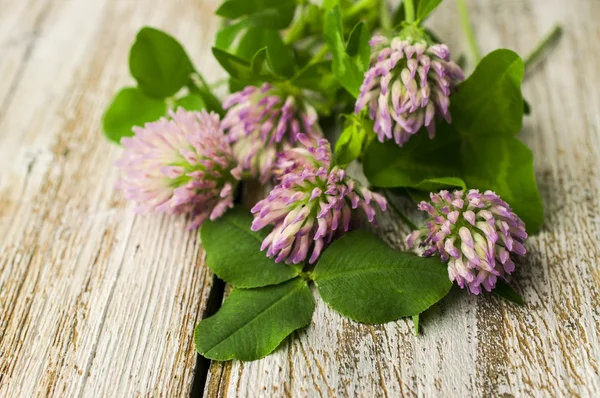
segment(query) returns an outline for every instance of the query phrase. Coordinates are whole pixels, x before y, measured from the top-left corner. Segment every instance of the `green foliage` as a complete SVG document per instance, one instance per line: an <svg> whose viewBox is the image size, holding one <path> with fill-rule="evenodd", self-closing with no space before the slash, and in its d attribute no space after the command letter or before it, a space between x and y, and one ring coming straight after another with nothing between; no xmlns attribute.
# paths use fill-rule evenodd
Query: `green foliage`
<svg viewBox="0 0 600 398"><path fill-rule="evenodd" d="M370 37L370 33L365 22L359 22L351 31L346 47L346 52L349 57L357 67L357 69L363 73L369 68L370 60L370 54L371 52L369 44Z"/></svg>
<svg viewBox="0 0 600 398"><path fill-rule="evenodd" d="M543 221L543 207L540 194L536 183L533 166L533 156L530 150L515 137L497 137L484 136L480 137L473 137L467 140L462 155L462 163L464 179L468 187L483 190L491 189L500 195L524 221L530 234L538 231Z"/></svg>
<svg viewBox="0 0 600 398"><path fill-rule="evenodd" d="M235 207L217 220L204 222L201 231L202 244L207 254L206 263L215 273L218 277L236 287L243 288L252 288L281 283L297 276L301 270L301 266L295 266L275 263L273 259L268 258L260 249L261 243L270 231L264 229L257 232L251 231L250 227L253 219L250 213L241 207Z"/></svg>
<svg viewBox="0 0 600 398"><path fill-rule="evenodd" d="M180 98L175 101L175 107L182 107L188 110L201 110L206 108L206 104L201 96L196 94L191 93Z"/></svg>
<svg viewBox="0 0 600 398"><path fill-rule="evenodd" d="M103 129L106 137L110 140L119 144L122 137L126 137L133 136L132 126L143 126L146 122L150 122L158 119L166 113L167 107L164 100L149 97L136 87L128 87L120 90L116 95L104 114L103 121Z"/></svg>
<svg viewBox="0 0 600 398"><path fill-rule="evenodd" d="M417 315L447 295L452 285L448 278L446 266L437 258L427 258L419 257L411 253L395 251L370 232L359 230L348 234L333 243L322 255L313 273L313 278L323 299L331 308L356 321L373 324L392 321L402 317Z"/></svg>
<svg viewBox="0 0 600 398"><path fill-rule="evenodd" d="M442 0L417 0L415 5L416 7L416 17L417 21L423 21L433 11L441 4Z"/></svg>
<svg viewBox="0 0 600 398"><path fill-rule="evenodd" d="M369 119L364 119L359 116L353 115L346 115L346 123L344 129L341 134L336 143L335 152L337 164L344 166L348 164L354 160L359 158L363 152L369 141L374 136L369 133L373 131L373 122Z"/></svg>
<svg viewBox="0 0 600 398"><path fill-rule="evenodd" d="M199 323L194 336L197 352L213 360L254 360L269 354L293 331L310 323L315 304L308 284L311 277L323 299L331 308L356 321L367 323L383 323L411 315L417 335L421 313L447 295L452 285L448 278L446 265L437 258L425 258L394 250L370 232L355 231L330 244L312 272L303 272L302 265L277 264L259 249L270 229L251 232L252 215L246 210L236 207L217 220L204 223L201 234L207 266L234 288L217 313ZM347 115L344 128L335 146L335 160L341 167L357 159L362 161L365 174L373 185L386 188L404 188L416 200L432 191L473 188L496 191L526 223L530 234L538 230L543 220L543 210L533 171L533 154L514 136L521 130L523 113L530 109L520 93L525 66L516 53L498 49L482 59L476 69L451 98L452 124L438 123L436 138L431 141L423 130L401 147L390 141L381 143L374 140L373 122L362 115ZM311 90L310 101L322 116L331 114L335 124L357 96L371 58L370 37L380 27L378 2L343 0L324 0L321 6L298 0L225 0L216 12L225 20L216 38L213 55L229 75L229 91L239 91L245 86L269 82L294 95L302 90ZM183 47L176 39L157 29L146 27L139 31L129 55L130 70L138 85L120 90L104 115L103 125L107 138L118 143L122 137L133 135L132 127L156 120L167 113L169 107L183 107L189 110L208 109L224 114L221 104L201 75L197 73ZM443 0L413 0L416 28ZM507 283L499 282L493 293L521 306L524 300ZM407 27L404 6L401 2L392 20L395 25Z"/></svg>
<svg viewBox="0 0 600 398"><path fill-rule="evenodd" d="M391 142L382 143L374 142L367 148L364 158L364 171L371 184L382 187L404 187L428 190L442 185L475 188L482 190L492 189L509 203L514 210L525 222L530 233L537 232L543 220L543 207L534 177L532 153L513 136L520 130L523 116L523 103L520 86L523 75L523 63L515 53L509 50L498 50L491 53L482 60L473 74L458 88L458 92L451 97L452 124L440 124L434 140L429 140L425 131L420 132L401 148Z"/></svg>
<svg viewBox="0 0 600 398"><path fill-rule="evenodd" d="M364 171L370 182L375 186L388 188L397 187L417 187L426 180L437 178L456 177L460 178L461 174L460 164L455 160L460 152L461 138L448 126L439 129L434 140L429 139L426 131L421 131L411 138L402 148L391 141L381 143L377 141L373 141L366 150L364 158Z"/></svg>
<svg viewBox="0 0 600 398"><path fill-rule="evenodd" d="M279 285L247 290L243 289L234 289L216 314L200 322L196 328L194 337L196 350L206 358L223 361L232 359L247 360L254 360L264 357L277 348L284 338L294 331L309 324L314 310L314 303L312 295L306 281L299 277Z"/></svg>
<svg viewBox="0 0 600 398"><path fill-rule="evenodd" d="M285 80L292 77L296 69L295 61L290 50L283 42L278 31L263 29L259 27L251 26L242 32L238 46L233 45L233 35L240 32L236 29L240 24L227 27L223 30L228 34L218 38L216 45L212 50L215 57L230 76L238 81L247 83Z"/></svg>
<svg viewBox="0 0 600 398"><path fill-rule="evenodd" d="M154 121L165 115L168 108L181 106L189 110L196 110L205 109L223 114L223 110L219 101L204 82L202 76L195 71L183 47L171 36L159 30L145 26L138 33L130 51L129 58L130 72L137 82L139 87L126 87L119 91L106 111L103 120L103 127L105 135L112 141L119 143L122 137L134 135L131 130L133 126L142 126L147 122ZM187 87L187 93L183 97L180 90ZM195 80L199 80L198 87Z"/></svg>
<svg viewBox="0 0 600 398"><path fill-rule="evenodd" d="M413 0L414 8L416 11L416 22L419 23L423 21L440 5L443 0ZM399 25L406 20L406 15L403 2L400 2L392 18L392 22L394 26Z"/></svg>
<svg viewBox="0 0 600 398"><path fill-rule="evenodd" d="M299 71L290 81L291 84L297 87L315 91L327 95L333 96L333 95L339 86L331 70L331 61L327 60L308 64L308 65Z"/></svg>
<svg viewBox="0 0 600 398"><path fill-rule="evenodd" d="M412 315L413 325L413 334L416 336L418 336L419 332L420 315L418 314L413 316Z"/></svg>
<svg viewBox="0 0 600 398"><path fill-rule="evenodd" d="M364 23L360 23L355 26L351 34L348 47L345 46L341 13L339 6L336 6L327 13L324 22L324 31L325 39L329 46L332 56L332 65L333 71L339 83L351 94L356 98L363 80L364 73L368 67L368 59L365 55L370 51L368 42L369 38L368 32Z"/></svg>
<svg viewBox="0 0 600 398"><path fill-rule="evenodd" d="M497 281L496 287L493 291L496 295L520 306L524 306L524 300L510 285L506 283L501 281Z"/></svg>
<svg viewBox="0 0 600 398"><path fill-rule="evenodd" d="M270 29L285 29L289 25L293 18L296 5L296 0L225 0L215 13L222 17L234 20L239 19L243 19L246 23Z"/></svg>
<svg viewBox="0 0 600 398"><path fill-rule="evenodd" d="M458 90L451 98L451 112L453 119L453 125L464 135L472 136L477 135L503 136L516 134L521 131L524 107L521 91L521 84L524 74L524 64L520 57L512 51L501 49L492 52L482 59L471 76L460 85Z"/></svg>
<svg viewBox="0 0 600 398"><path fill-rule="evenodd" d="M440 177L436 178L430 178L422 180L419 184L416 184L413 188L424 191L430 192L434 192L439 191L443 189L450 189L450 188L466 190L467 189L466 184L461 178L455 177Z"/></svg>
<svg viewBox="0 0 600 398"><path fill-rule="evenodd" d="M212 50L214 56L221 65L230 75L232 77L240 81L249 82L256 80L256 77L251 65L251 62L238 56L227 52L215 47Z"/></svg>
<svg viewBox="0 0 600 398"><path fill-rule="evenodd" d="M130 72L142 90L150 96L162 98L174 95L188 82L194 69L185 51L179 42L169 35L159 30L145 26L138 33L135 42L131 48L129 59Z"/></svg>

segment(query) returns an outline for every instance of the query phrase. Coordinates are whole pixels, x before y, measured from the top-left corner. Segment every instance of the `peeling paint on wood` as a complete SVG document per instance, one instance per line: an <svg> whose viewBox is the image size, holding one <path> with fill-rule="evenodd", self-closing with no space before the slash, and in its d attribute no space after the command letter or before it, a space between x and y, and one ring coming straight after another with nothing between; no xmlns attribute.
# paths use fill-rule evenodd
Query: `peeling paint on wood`
<svg viewBox="0 0 600 398"><path fill-rule="evenodd" d="M101 115L117 88L133 82L127 71L127 53L138 29L147 24L163 28L180 38L190 49L197 66L210 76L220 73L208 50L219 23L211 15L218 2L134 0L127 1L103 0L0 1L0 223L0 396L185 396L191 391L197 358L193 345L193 328L204 314L214 275L206 269L198 234L186 232L184 219L156 216L134 216L129 205L114 188L119 172L113 165L121 150L102 138Z"/></svg>

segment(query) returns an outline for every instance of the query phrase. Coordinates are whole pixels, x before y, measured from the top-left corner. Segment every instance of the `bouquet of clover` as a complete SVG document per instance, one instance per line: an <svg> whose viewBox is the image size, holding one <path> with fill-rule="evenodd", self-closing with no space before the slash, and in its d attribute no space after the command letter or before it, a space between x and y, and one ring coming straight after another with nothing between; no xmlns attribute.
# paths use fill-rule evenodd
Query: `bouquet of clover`
<svg viewBox="0 0 600 398"><path fill-rule="evenodd" d="M104 116L105 135L125 148L117 164L123 171L118 185L140 213L161 212L188 216L190 230L200 229L208 266L233 288L218 312L199 323L195 335L196 350L207 358L253 360L271 353L291 332L310 323L314 306L311 284L331 308L358 322L378 324L412 316L418 331L418 315L446 296L454 283L471 294L493 291L518 304L522 299L508 284L518 258L525 256L527 235L539 230L544 214L534 175L531 152L517 138L526 106L520 90L525 68L558 34L557 28L524 63L515 52L500 48L481 59L467 79L445 43L421 24L442 0L406 0L395 7L383 0L333 0L320 5L298 0L256 1L226 0L216 12L224 20L211 52L228 74L230 95L221 102L174 38L150 27L141 29L130 51L129 66L138 86L120 90ZM400 192L417 201L427 218L421 229L399 213L412 232L406 238L407 247L419 253L395 251L369 230L389 212L387 198ZM272 189L248 210L240 204L240 185L251 179ZM463 2L457 1L475 61L479 58ZM351 163L361 166L367 181L358 181L346 167Z"/></svg>

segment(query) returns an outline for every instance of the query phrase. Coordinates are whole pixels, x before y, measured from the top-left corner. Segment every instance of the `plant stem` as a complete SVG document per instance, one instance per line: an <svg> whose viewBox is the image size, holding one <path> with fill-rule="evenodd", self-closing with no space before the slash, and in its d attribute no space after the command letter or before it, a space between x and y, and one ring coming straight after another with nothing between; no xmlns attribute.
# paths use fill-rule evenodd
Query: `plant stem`
<svg viewBox="0 0 600 398"><path fill-rule="evenodd" d="M394 204L394 203L391 199L388 189L382 189L381 191L386 199L388 204L402 220L411 230L415 230L419 228Z"/></svg>
<svg viewBox="0 0 600 398"><path fill-rule="evenodd" d="M386 0L381 0L380 3L380 23L383 29L387 32L392 30L393 26L392 27L393 24L387 2Z"/></svg>
<svg viewBox="0 0 600 398"><path fill-rule="evenodd" d="M286 45L290 45L292 44L301 37L301 34L304 28L305 22L304 18L306 13L304 8L302 8L300 14L298 18L292 25L284 36L283 40Z"/></svg>
<svg viewBox="0 0 600 398"><path fill-rule="evenodd" d="M473 58L474 58L475 63L478 63L481 57L473 31L467 7L464 0L457 0L457 5L458 11L460 15L461 23L465 35Z"/></svg>
<svg viewBox="0 0 600 398"><path fill-rule="evenodd" d="M542 40L528 56L526 57L524 62L526 71L531 68L532 64L536 62L545 51L547 49L559 39L562 34L562 27L557 24Z"/></svg>
<svg viewBox="0 0 600 398"><path fill-rule="evenodd" d="M405 11L405 21L409 23L410 23L414 22L415 18L415 13L413 0L403 0L403 4Z"/></svg>
<svg viewBox="0 0 600 398"><path fill-rule="evenodd" d="M358 2L353 4L348 8L344 11L342 17L349 18L350 18L360 13L365 9L370 8L372 5L373 0L362 0Z"/></svg>
<svg viewBox="0 0 600 398"><path fill-rule="evenodd" d="M314 55L311 59L311 63L315 63L322 60L322 58L326 55L328 50L328 46L327 43L324 43L321 47Z"/></svg>

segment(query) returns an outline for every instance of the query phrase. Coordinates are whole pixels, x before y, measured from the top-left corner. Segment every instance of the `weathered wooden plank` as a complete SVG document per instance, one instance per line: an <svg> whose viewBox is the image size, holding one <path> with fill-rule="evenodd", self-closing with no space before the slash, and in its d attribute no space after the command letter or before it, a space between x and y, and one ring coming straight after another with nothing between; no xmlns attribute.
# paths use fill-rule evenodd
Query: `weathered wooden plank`
<svg viewBox="0 0 600 398"><path fill-rule="evenodd" d="M600 3L591 1L468 1L482 53L503 46L526 54L556 21L563 23L566 34L550 60L528 77L523 91L533 107L533 115L527 118L521 138L533 149L537 176L546 209L546 222L542 231L528 241L528 259L520 263L515 280L527 303L522 309L489 296L475 297L456 291L422 316L423 333L417 337L411 335L411 322L404 320L384 325L370 326L348 321L331 310L319 299L311 325L283 343L273 355L258 361L212 363L205 396L498 396L503 394L545 396L597 396L600 392L599 360L600 356L600 277L599 264L600 219L597 213L600 195L600 90L593 80L600 68L600 55L591 48L600 37L600 29L593 16L600 14ZM447 0L430 24L456 49L464 49L453 2ZM387 241L399 247L407 229L392 221L380 231Z"/></svg>
<svg viewBox="0 0 600 398"><path fill-rule="evenodd" d="M114 187L119 173L113 165L121 150L102 139L101 114L118 87L131 81L127 71L128 50L137 30L146 23L168 30L184 42L201 71L219 77L208 50L218 23L211 15L218 1L198 1L33 0L0 2L0 226L0 396L81 396L186 395L191 390L197 358L193 345L193 328L205 311L214 276L205 268L198 234L186 232L184 219L155 216L136 217Z"/></svg>

